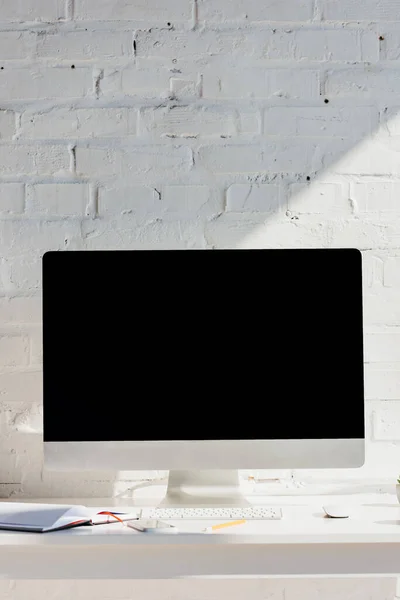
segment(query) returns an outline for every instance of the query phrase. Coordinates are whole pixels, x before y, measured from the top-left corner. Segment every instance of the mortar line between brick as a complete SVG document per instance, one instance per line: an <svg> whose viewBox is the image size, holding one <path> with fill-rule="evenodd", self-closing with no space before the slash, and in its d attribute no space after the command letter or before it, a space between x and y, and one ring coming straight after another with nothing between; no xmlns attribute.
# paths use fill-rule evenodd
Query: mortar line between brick
<svg viewBox="0 0 400 600"><path fill-rule="evenodd" d="M193 0L192 13L192 29L196 29L196 28L198 25L198 0Z"/></svg>
<svg viewBox="0 0 400 600"><path fill-rule="evenodd" d="M23 185L23 214L25 214L27 210L27 195L29 192L28 185L29 184L25 183Z"/></svg>
<svg viewBox="0 0 400 600"><path fill-rule="evenodd" d="M70 172L74 174L76 173L76 145L70 145L69 144L68 149L70 160Z"/></svg>
<svg viewBox="0 0 400 600"><path fill-rule="evenodd" d="M312 9L312 21L320 21L321 19L321 13L319 5L319 0L313 0Z"/></svg>
<svg viewBox="0 0 400 600"><path fill-rule="evenodd" d="M66 20L73 20L74 18L75 4L75 0L65 0L65 14Z"/></svg>
<svg viewBox="0 0 400 600"><path fill-rule="evenodd" d="M94 218L99 215L98 214L98 192L99 194L98 186L95 184L90 184L89 189L89 193L88 204L86 210L87 217L88 216L92 216L90 217Z"/></svg>

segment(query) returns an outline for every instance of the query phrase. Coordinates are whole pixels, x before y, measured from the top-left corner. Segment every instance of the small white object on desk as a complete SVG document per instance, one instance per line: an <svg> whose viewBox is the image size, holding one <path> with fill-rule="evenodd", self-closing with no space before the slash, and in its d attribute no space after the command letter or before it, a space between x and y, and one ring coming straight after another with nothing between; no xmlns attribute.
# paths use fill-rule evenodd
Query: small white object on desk
<svg viewBox="0 0 400 600"><path fill-rule="evenodd" d="M157 519L138 519L126 522L128 526L137 531L145 533L164 534L174 534L178 533L178 528L175 526Z"/></svg>

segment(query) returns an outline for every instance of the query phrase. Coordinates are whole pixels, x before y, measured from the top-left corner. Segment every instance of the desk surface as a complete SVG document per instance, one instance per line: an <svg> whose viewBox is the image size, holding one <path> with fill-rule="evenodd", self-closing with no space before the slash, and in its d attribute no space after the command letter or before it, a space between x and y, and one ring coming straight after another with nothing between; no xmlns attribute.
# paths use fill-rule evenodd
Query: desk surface
<svg viewBox="0 0 400 600"><path fill-rule="evenodd" d="M250 521L243 525L212 534L203 534L202 529L213 522L195 521L178 522L179 533L166 535L139 533L119 523L44 534L0 532L0 576L14 578L124 578L239 577L334 575L400 575L400 506L394 494L345 496L256 498L258 504L276 504L283 507L283 519L279 521ZM349 504L352 508L352 516L348 519L329 519L323 516L322 504ZM90 504L103 508L116 506L115 500L98 499L84 502L80 499L74 503ZM117 503L121 507L126 500Z"/></svg>

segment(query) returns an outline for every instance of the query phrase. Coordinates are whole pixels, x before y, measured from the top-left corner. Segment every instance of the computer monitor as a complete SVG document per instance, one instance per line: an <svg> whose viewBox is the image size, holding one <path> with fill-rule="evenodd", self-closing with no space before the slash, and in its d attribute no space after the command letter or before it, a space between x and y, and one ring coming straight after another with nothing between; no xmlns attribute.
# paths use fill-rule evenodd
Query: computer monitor
<svg viewBox="0 0 400 600"><path fill-rule="evenodd" d="M209 504L241 503L236 486L238 469L359 467L364 463L363 323L362 318L362 262L360 252L354 249L215 250L60 251L46 253L43 258L44 430L45 465L55 469L171 470L166 503L197 503L199 494Z"/></svg>

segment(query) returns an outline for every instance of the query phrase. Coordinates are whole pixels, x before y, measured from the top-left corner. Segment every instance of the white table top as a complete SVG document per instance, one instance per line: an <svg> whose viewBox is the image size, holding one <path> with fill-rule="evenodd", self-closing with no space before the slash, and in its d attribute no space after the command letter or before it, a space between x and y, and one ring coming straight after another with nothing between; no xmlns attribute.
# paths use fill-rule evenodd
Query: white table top
<svg viewBox="0 0 400 600"><path fill-rule="evenodd" d="M245 524L210 534L203 534L204 528L219 521L168 521L178 527L180 533L167 535L147 534L140 533L119 523L89 527L83 527L44 534L0 531L0 545L48 545L151 544L248 544L359 543L376 543L389 542L400 543L400 506L394 494L375 495L331 496L257 498L257 504L276 505L283 508L283 518L279 520L249 521ZM94 505L94 513L99 509L112 508L118 505L120 511L132 512L134 505L123 504L127 500L103 499L35 499L34 502L58 503ZM330 504L340 504L350 508L351 517L347 519L327 519L321 506ZM142 505L151 505L151 500L146 500Z"/></svg>
<svg viewBox="0 0 400 600"><path fill-rule="evenodd" d="M203 534L203 529L214 522L202 521L179 521L179 534L150 534L140 533L119 523L40 534L0 531L0 576L47 577L112 577L149 578L229 576L233 574L243 576L282 576L367 574L388 575L400 574L400 506L394 493L374 495L299 497L294 496L266 498L257 497L257 504L277 505L283 508L283 518L279 520L253 521L212 534ZM325 517L322 508L324 504L345 504L351 508L352 516L348 519L330 519ZM93 499L85 502L78 498L74 503L95 505L99 508L133 508L122 501ZM19 557L18 568L12 555L16 551ZM53 499L59 503L70 503L67 499ZM65 552L69 559L65 563Z"/></svg>

